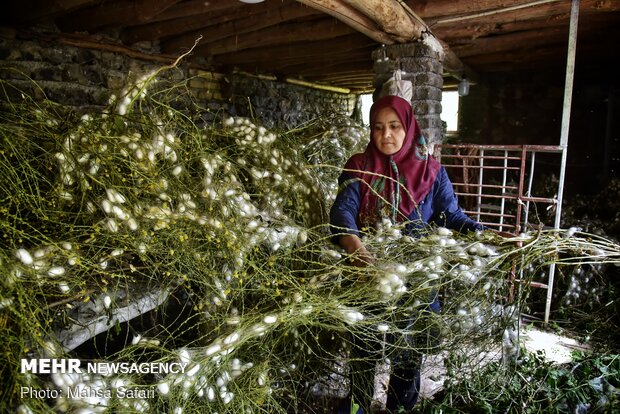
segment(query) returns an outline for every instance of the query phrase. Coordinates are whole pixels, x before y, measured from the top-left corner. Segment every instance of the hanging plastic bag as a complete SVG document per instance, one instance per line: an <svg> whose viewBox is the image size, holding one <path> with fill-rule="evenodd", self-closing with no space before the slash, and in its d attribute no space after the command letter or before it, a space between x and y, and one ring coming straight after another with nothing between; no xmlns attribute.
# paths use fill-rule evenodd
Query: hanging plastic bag
<svg viewBox="0 0 620 414"><path fill-rule="evenodd" d="M400 70L396 70L393 74L391 78L386 81L383 85L380 93L380 97L391 95L392 96L398 96L410 102L411 102L413 93L413 87L411 81L402 79L403 72Z"/></svg>

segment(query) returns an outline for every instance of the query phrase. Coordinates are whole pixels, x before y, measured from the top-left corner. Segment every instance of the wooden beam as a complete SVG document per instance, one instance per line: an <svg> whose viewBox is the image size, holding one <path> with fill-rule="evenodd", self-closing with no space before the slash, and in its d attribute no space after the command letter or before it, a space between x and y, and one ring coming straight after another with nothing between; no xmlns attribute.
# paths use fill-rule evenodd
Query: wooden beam
<svg viewBox="0 0 620 414"><path fill-rule="evenodd" d="M468 64L481 71L489 72L500 71L529 70L544 67L560 67L562 77L564 74L567 51L568 28L566 28L561 40L556 39L554 43L533 45L533 47L505 49L494 53L478 54L464 57ZM614 59L614 55L609 53L609 45L600 42L601 36L609 36L609 38L620 38L620 29L615 22L610 21L603 23L600 18L591 21L580 19L580 32L578 36L577 60L586 59L591 62L595 61L600 62ZM582 25L587 22L592 28L587 28Z"/></svg>
<svg viewBox="0 0 620 414"><path fill-rule="evenodd" d="M321 20L310 21L303 24L295 23L287 23L262 29L252 33L240 36L235 35L213 42L199 45L195 51L196 55L210 56L239 51L246 49L288 44L303 41L322 41L329 40L336 37L351 33L353 29L332 20L319 19Z"/></svg>
<svg viewBox="0 0 620 414"><path fill-rule="evenodd" d="M91 31L105 27L116 27L131 26L141 23L147 22L155 16L179 2L179 0L168 0L156 1L148 0L132 1L120 0L122 1L105 2L92 7L78 10L72 13L67 14L57 19L57 24L62 31ZM231 7L229 0L209 0L209 11L214 11L223 10ZM142 15L142 10L147 10L148 15Z"/></svg>
<svg viewBox="0 0 620 414"><path fill-rule="evenodd" d="M149 22L152 23L189 17L198 15L226 10L234 11L244 6L240 3L236 4L229 1L216 1L218 2L201 0L185 0L169 8L158 15L153 17ZM264 4L258 4L252 7L260 8L265 7Z"/></svg>
<svg viewBox="0 0 620 414"><path fill-rule="evenodd" d="M512 18L506 15L495 15L483 20L470 20L461 22L457 22L449 25L440 25L435 28L435 33L448 43L453 44L463 43L465 41L487 36L513 32L528 31L535 31L559 26L568 27L569 20L568 9L567 13L563 13L560 9L559 13L555 13L551 10L537 11L529 15L516 18ZM597 19L613 19L613 13L584 12L579 14L586 20Z"/></svg>
<svg viewBox="0 0 620 414"><path fill-rule="evenodd" d="M534 0L478 0L474 1L468 0L406 0L405 3L410 7L431 26L433 22L442 17L450 17L462 15L474 14L496 10L502 10L512 6L530 4Z"/></svg>
<svg viewBox="0 0 620 414"><path fill-rule="evenodd" d="M215 62L233 65L251 63L262 61L270 62L274 62L274 55L279 60L289 60L304 59L311 60L318 56L329 55L340 55L343 51L357 53L359 49L371 50L379 45L358 32L353 32L345 35L333 38L329 40L330 47L326 49L323 42L313 42L305 41L266 48L258 48L248 49L231 53L221 54L216 57ZM367 53L368 59L370 60L370 51Z"/></svg>
<svg viewBox="0 0 620 414"><path fill-rule="evenodd" d="M404 8L395 0L342 0L347 4L362 13L373 21L384 31L394 36L397 41L403 43L410 42L421 38L423 32L428 29L418 21L413 20Z"/></svg>
<svg viewBox="0 0 620 414"><path fill-rule="evenodd" d="M521 16L532 16L542 13L554 14L565 13L570 13L570 1L562 0L481 0L474 1L466 0L440 0L424 1L410 0L405 2L434 29L440 24L451 25L460 21L475 19L487 21L496 18L517 20ZM618 11L620 7L620 2L614 1L588 0L580 0L580 14L584 12L595 12Z"/></svg>
<svg viewBox="0 0 620 414"><path fill-rule="evenodd" d="M20 0L12 1L5 0L2 6L7 8L0 14L0 21L4 24L16 25L16 23L25 25L39 22L43 20L52 19L71 11L76 10L83 7L87 7L96 2L96 0L67 0L63 1L51 0L44 0L24 1Z"/></svg>
<svg viewBox="0 0 620 414"><path fill-rule="evenodd" d="M380 43L389 44L395 43L394 39L377 26L375 22L368 18L356 9L346 4L342 1L336 0L297 0L300 2L321 11L334 17L344 23L348 26L361 33Z"/></svg>
<svg viewBox="0 0 620 414"><path fill-rule="evenodd" d="M161 43L162 50L167 53L176 53L181 50L185 50L192 45L194 41L198 36L202 36L210 42L214 42L230 36L231 34L240 35L270 27L287 21L309 16L318 15L316 10L297 3L292 4L270 9L256 14L222 22L217 24L209 22L209 25L198 30L166 40ZM164 33L163 36L168 37L169 33Z"/></svg>
<svg viewBox="0 0 620 414"><path fill-rule="evenodd" d="M201 34L200 31L206 27L217 26L225 24L240 17L249 17L270 11L273 7L267 7L266 3L257 4L256 7L250 7L241 3L235 4L227 0L228 7L224 9L212 9L206 12L198 13L189 16L155 22L150 24L132 27L123 30L121 36L125 42L131 43L143 40L148 40L165 39L186 34L186 38L180 41L179 44L185 39L185 44L193 45L194 40ZM230 36L233 32L228 33Z"/></svg>
<svg viewBox="0 0 620 414"><path fill-rule="evenodd" d="M521 32L499 35L490 37L480 38L466 44L453 46L453 50L462 58L485 54L490 54L509 51L517 49L532 49L536 47L556 43L566 44L568 32L568 27L551 27L551 28L525 32Z"/></svg>

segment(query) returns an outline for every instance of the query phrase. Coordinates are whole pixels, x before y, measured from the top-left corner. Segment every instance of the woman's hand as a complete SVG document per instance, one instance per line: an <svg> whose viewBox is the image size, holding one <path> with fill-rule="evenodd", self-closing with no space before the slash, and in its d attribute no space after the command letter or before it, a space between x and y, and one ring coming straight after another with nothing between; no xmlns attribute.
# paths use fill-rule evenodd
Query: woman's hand
<svg viewBox="0 0 620 414"><path fill-rule="evenodd" d="M350 257L349 259L354 266L363 267L370 265L376 261L374 257L366 248L359 237L355 235L344 235L339 237L339 243L345 250Z"/></svg>

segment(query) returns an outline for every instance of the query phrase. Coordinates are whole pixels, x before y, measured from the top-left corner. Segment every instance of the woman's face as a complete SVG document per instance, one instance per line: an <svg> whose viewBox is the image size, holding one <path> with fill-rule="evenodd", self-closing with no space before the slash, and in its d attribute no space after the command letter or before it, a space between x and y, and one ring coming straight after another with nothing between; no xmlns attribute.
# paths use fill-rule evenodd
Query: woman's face
<svg viewBox="0 0 620 414"><path fill-rule="evenodd" d="M371 125L372 131L372 139L376 147L385 155L392 155L398 152L402 147L406 134L405 129L393 108L386 107L381 109L376 115L374 124Z"/></svg>

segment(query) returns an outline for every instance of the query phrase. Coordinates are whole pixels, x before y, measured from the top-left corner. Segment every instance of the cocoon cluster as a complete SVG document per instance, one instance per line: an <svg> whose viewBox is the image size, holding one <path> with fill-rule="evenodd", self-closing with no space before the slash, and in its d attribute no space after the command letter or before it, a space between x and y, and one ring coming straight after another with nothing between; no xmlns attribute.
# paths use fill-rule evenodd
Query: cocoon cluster
<svg viewBox="0 0 620 414"><path fill-rule="evenodd" d="M384 265L381 270L385 271L378 277L377 288L382 294L385 299L395 299L407 291L406 282L408 271L407 267L401 264L392 264L388 265Z"/></svg>
<svg viewBox="0 0 620 414"><path fill-rule="evenodd" d="M364 319L364 315L355 309L346 307L339 304L338 309L344 320L348 324L354 324Z"/></svg>

